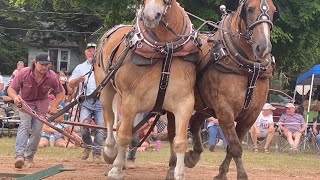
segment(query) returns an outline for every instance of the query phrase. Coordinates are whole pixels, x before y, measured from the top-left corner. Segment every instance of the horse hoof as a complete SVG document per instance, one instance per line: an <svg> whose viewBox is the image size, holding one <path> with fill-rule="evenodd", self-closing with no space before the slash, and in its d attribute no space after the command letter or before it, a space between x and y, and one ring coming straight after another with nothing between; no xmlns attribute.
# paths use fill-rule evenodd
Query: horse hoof
<svg viewBox="0 0 320 180"><path fill-rule="evenodd" d="M191 150L189 150L185 155L185 157L184 162L186 167L191 168L195 167L198 162L200 159L200 154L197 154Z"/></svg>
<svg viewBox="0 0 320 180"><path fill-rule="evenodd" d="M110 151L106 151L106 147L102 152L103 157L104 161L108 164L113 164L114 161L117 155L117 151L112 151L114 152Z"/></svg>
<svg viewBox="0 0 320 180"><path fill-rule="evenodd" d="M214 180L227 180L227 177L226 176L218 175L214 177Z"/></svg>
<svg viewBox="0 0 320 180"><path fill-rule="evenodd" d="M170 169L167 171L166 180L174 180L174 169Z"/></svg>
<svg viewBox="0 0 320 180"><path fill-rule="evenodd" d="M122 171L117 168L112 168L108 173L108 179L113 180L122 180L123 178L123 176Z"/></svg>
<svg viewBox="0 0 320 180"><path fill-rule="evenodd" d="M176 177L173 179L178 180L185 180L185 176L183 174L181 175L174 176Z"/></svg>

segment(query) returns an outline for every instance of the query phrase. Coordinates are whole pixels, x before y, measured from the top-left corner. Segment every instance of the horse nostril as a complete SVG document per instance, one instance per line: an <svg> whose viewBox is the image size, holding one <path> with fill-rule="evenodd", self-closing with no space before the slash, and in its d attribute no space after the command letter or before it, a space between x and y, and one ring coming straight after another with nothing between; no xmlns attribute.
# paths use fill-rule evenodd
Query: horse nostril
<svg viewBox="0 0 320 180"><path fill-rule="evenodd" d="M159 20L161 17L161 13L158 12L155 17L156 20Z"/></svg>

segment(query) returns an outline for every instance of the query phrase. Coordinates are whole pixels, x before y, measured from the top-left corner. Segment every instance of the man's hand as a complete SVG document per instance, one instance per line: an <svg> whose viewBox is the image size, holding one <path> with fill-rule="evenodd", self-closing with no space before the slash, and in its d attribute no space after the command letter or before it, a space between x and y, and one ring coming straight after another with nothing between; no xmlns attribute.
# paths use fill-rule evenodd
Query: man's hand
<svg viewBox="0 0 320 180"><path fill-rule="evenodd" d="M15 104L19 107L21 107L22 103L22 99L20 95L16 95L18 96L15 96L14 101Z"/></svg>
<svg viewBox="0 0 320 180"><path fill-rule="evenodd" d="M79 83L82 82L86 81L85 80L85 75L84 77L83 75L79 77Z"/></svg>

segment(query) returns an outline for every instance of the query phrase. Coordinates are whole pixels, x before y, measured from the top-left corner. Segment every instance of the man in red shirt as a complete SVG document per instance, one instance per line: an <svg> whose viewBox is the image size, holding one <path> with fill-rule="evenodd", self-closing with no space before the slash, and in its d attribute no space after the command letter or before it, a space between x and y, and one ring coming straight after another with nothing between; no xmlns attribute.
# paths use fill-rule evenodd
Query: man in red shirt
<svg viewBox="0 0 320 180"><path fill-rule="evenodd" d="M57 108L64 97L64 90L56 73L49 69L50 64L51 62L48 53L42 53L38 55L32 63L31 67L26 67L20 70L9 87L8 92L9 96L13 99L15 104L19 106L21 105L21 101L24 100L27 104L29 106L39 114L44 115L48 113L53 114L57 112ZM28 168L34 167L33 158L40 140L43 123L35 119L31 116L21 111L19 112L20 120L20 124L18 130L15 148L16 154L15 168L21 169L26 162ZM49 102L48 93L52 88L57 93L55 102L49 107ZM30 138L30 129L32 129Z"/></svg>

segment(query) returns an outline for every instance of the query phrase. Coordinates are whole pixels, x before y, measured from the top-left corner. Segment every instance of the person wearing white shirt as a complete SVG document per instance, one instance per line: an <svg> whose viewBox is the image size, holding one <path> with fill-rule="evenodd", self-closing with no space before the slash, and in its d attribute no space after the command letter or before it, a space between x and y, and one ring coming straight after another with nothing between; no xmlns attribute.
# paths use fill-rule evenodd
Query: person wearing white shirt
<svg viewBox="0 0 320 180"><path fill-rule="evenodd" d="M257 153L258 153L258 148L257 139L260 138L266 138L266 141L264 147L264 152L266 153L270 153L269 150L269 146L273 138L274 133L275 131L273 119L273 110L277 109L271 105L272 104L267 103L263 106L263 110L260 113L254 125L252 126L251 137L254 147L254 152Z"/></svg>

